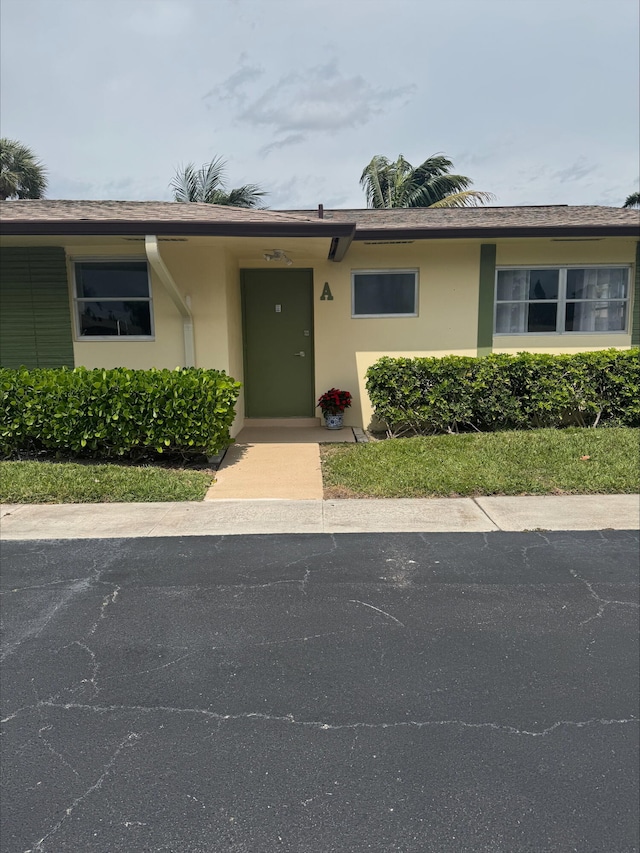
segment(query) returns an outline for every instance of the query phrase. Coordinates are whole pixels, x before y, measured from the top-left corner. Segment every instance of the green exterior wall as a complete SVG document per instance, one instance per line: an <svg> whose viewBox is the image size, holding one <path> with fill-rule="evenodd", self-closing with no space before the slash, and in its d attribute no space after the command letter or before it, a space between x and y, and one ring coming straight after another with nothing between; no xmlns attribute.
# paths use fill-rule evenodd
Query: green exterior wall
<svg viewBox="0 0 640 853"><path fill-rule="evenodd" d="M635 270L634 281L633 307L632 320L632 335L631 344L636 347L640 347L640 241L636 246Z"/></svg>
<svg viewBox="0 0 640 853"><path fill-rule="evenodd" d="M479 287L477 345L477 356L489 355L492 351L493 339L494 296L496 257L496 244L482 244L480 248L480 262Z"/></svg>
<svg viewBox="0 0 640 853"><path fill-rule="evenodd" d="M0 366L15 368L23 366L28 368L74 366L73 344L65 254L63 248L51 247L23 248L8 247L0 250Z"/></svg>

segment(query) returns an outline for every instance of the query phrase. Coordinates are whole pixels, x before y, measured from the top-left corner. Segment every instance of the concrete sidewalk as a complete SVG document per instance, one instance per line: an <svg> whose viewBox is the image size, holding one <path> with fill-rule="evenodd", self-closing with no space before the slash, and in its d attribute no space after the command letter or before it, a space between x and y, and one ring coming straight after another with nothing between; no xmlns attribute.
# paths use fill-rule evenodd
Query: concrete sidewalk
<svg viewBox="0 0 640 853"><path fill-rule="evenodd" d="M594 496L494 497L445 499L281 500L275 499L219 500L204 502L117 504L5 505L0 508L0 540L124 538L144 537L301 533L463 532L629 529L640 529L640 495L598 495Z"/></svg>

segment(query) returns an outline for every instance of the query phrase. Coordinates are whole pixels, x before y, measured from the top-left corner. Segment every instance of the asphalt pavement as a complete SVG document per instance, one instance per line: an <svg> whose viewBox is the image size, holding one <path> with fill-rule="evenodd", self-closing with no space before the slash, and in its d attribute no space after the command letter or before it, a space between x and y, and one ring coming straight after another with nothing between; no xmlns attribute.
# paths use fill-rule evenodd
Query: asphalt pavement
<svg viewBox="0 0 640 853"><path fill-rule="evenodd" d="M3 710L2 853L115 853L119 851L345 853L364 851L415 853L565 853L630 853L638 850L638 672L637 531L613 531L497 533L336 534L9 541L3 542Z"/></svg>

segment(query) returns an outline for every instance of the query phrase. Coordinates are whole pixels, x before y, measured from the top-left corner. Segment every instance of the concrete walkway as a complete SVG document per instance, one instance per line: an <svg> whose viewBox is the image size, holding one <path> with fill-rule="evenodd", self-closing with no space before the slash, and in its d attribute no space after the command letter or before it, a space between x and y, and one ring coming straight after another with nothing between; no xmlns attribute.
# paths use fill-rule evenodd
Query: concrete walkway
<svg viewBox="0 0 640 853"><path fill-rule="evenodd" d="M6 505L0 508L0 538L5 540L48 539L77 539L293 533L466 532L625 529L640 529L640 495L601 495L596 496L496 497L447 499L281 500L263 499L173 503L53 505Z"/></svg>
<svg viewBox="0 0 640 853"><path fill-rule="evenodd" d="M235 443L227 451L214 483L208 491L205 501L214 501L236 499L251 499L322 500L323 492L319 444L331 442L353 443L355 439L352 428L332 431L323 428L269 427L245 427L238 435Z"/></svg>

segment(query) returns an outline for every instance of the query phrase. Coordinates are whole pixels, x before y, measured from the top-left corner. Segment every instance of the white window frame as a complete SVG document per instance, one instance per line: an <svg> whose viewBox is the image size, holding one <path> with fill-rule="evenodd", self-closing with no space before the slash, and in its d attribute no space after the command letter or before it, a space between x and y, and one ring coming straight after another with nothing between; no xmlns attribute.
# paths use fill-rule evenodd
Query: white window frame
<svg viewBox="0 0 640 853"><path fill-rule="evenodd" d="M419 291L419 268L403 268L381 269L359 269L351 271L351 319L394 318L415 318L419 316L419 307L418 303ZM400 274L414 274L414 313L360 314L355 314L355 278L359 275L379 275Z"/></svg>
<svg viewBox="0 0 640 853"><path fill-rule="evenodd" d="M136 256L79 256L71 258L72 270L74 314L74 328L75 340L82 343L91 341L102 342L150 342L155 341L155 332L152 282L148 259L144 256L134 255ZM149 297L133 297L126 299L120 298L103 298L97 299L78 296L78 291L76 273L76 265L87 263L145 263L147 269L148 289ZM80 308L81 303L92 301L109 302L136 301L147 302L149 306L151 335L81 335Z"/></svg>
<svg viewBox="0 0 640 853"><path fill-rule="evenodd" d="M493 336L498 337L542 337L567 335L572 336L628 335L630 326L632 293L631 268L630 264L613 263L609 264L536 264L532 263L524 265L505 265L497 266L495 272L493 316ZM573 330L565 331L567 272L571 269L627 269L627 296L623 299L568 300L571 302L592 301L609 302L624 302L626 306L625 323L625 330L595 330L591 331ZM523 270L557 270L559 274L558 281L558 300L497 300L498 280L498 273L502 271ZM498 304L528 303L532 301L543 304L557 301L556 326L556 331L532 332L500 332L496 330Z"/></svg>

